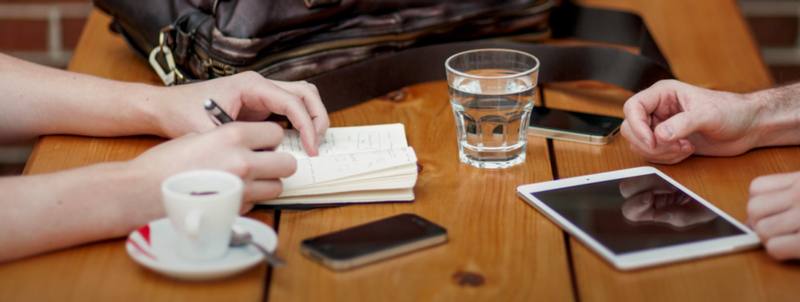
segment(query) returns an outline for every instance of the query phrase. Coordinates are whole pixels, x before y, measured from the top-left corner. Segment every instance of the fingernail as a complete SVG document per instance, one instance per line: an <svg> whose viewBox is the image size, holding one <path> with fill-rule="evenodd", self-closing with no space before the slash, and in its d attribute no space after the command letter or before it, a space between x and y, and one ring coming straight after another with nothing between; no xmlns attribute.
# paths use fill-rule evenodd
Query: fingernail
<svg viewBox="0 0 800 302"><path fill-rule="evenodd" d="M671 214L667 214L663 216L662 216L657 219L657 221L661 222L665 222L669 221L672 215Z"/></svg>
<svg viewBox="0 0 800 302"><path fill-rule="evenodd" d="M689 153L691 150L690 146L686 145L685 145L681 147L680 152L681 153Z"/></svg>
<svg viewBox="0 0 800 302"><path fill-rule="evenodd" d="M674 135L672 130L670 126L669 125L665 125L662 127L660 127L659 131L661 132L661 136L665 139L670 139Z"/></svg>

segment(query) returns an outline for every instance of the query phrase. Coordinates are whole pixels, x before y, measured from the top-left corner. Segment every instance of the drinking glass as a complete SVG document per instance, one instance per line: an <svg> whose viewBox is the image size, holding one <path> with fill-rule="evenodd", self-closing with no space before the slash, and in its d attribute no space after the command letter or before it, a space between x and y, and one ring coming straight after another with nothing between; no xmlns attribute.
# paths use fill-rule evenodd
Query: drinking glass
<svg viewBox="0 0 800 302"><path fill-rule="evenodd" d="M524 162L526 154L528 123L534 104L540 63L537 58L525 52L507 49L479 49L457 53L445 61L450 100L455 118L460 161L479 168L507 168Z"/></svg>

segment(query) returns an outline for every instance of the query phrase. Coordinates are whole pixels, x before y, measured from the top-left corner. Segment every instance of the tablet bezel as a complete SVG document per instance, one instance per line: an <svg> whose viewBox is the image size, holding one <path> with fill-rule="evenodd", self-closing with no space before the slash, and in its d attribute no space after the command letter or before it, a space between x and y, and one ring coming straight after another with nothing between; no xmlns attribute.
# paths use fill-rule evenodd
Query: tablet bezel
<svg viewBox="0 0 800 302"><path fill-rule="evenodd" d="M654 167L645 166L551 181L524 185L517 187L517 193L521 198L599 255L619 270L630 270L648 267L685 260L692 259L750 249L760 246L760 240L754 232L713 205ZM728 222L741 230L744 234L734 235L688 243L616 254L543 202L532 195L532 193L609 181L644 175L656 174L699 202Z"/></svg>

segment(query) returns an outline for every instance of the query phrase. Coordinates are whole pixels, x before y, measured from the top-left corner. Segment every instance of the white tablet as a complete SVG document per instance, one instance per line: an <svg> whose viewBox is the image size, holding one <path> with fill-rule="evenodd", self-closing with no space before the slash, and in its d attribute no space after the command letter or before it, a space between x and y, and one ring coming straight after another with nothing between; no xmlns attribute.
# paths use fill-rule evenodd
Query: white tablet
<svg viewBox="0 0 800 302"><path fill-rule="evenodd" d="M600 255L618 269L627 270L754 248L760 245L759 239L754 232L653 167L639 167L629 169L519 186L517 190L518 195L561 227Z"/></svg>

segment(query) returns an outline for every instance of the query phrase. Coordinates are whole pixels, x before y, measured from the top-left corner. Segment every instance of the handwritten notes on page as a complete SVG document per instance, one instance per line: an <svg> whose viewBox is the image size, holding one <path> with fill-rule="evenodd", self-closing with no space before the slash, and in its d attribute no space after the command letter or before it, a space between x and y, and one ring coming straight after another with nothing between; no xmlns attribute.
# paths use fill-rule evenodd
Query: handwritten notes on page
<svg viewBox="0 0 800 302"><path fill-rule="evenodd" d="M406 164L415 164L417 159L411 146L402 148L382 150L324 156L298 159L297 170L293 176L283 179L284 191L309 185L327 182L373 171L377 171L392 168Z"/></svg>
<svg viewBox="0 0 800 302"><path fill-rule="evenodd" d="M408 147L403 124L386 124L384 125L345 127L331 128L327 131L319 148L319 156L352 153L366 151L384 150L404 147ZM308 156L303 148L298 131L293 129L285 130L284 140L276 150L289 153L298 158L304 158Z"/></svg>
<svg viewBox="0 0 800 302"><path fill-rule="evenodd" d="M319 149L319 156L310 158L302 147L299 134L296 130L286 130L284 140L275 152L289 152L298 159L296 174L282 179L285 191L276 199L259 203L270 205L299 204L335 204L365 202L410 201L414 200L413 189L417 179L417 158L413 148L408 147L403 124L388 124L382 125L330 128L327 132Z"/></svg>

